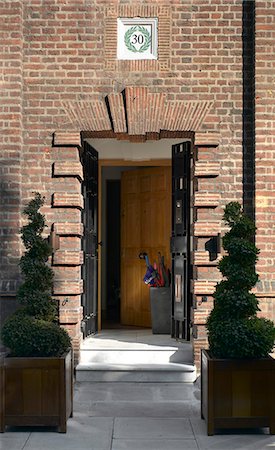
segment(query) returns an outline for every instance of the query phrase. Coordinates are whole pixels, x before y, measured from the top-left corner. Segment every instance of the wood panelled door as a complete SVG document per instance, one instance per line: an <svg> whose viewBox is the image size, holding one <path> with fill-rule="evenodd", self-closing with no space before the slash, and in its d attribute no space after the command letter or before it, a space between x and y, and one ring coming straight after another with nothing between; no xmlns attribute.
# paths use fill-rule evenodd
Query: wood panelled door
<svg viewBox="0 0 275 450"><path fill-rule="evenodd" d="M159 252L164 256L166 265L170 268L171 204L171 167L156 167L132 170L123 172L121 182L121 324L145 327L151 327L149 287L143 283L143 279L146 269L145 261L138 258L141 252L146 252L152 264L156 260Z"/></svg>

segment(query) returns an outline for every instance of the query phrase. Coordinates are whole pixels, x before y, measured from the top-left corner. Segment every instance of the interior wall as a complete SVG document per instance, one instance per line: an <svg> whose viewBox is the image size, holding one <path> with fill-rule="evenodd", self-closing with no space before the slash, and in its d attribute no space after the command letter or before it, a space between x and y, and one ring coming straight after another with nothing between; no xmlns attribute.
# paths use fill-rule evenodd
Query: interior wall
<svg viewBox="0 0 275 450"><path fill-rule="evenodd" d="M143 143L133 143L126 141L121 141L113 139L86 139L88 143L94 147L99 152L99 159L120 159L130 161L143 161L157 159L162 159L171 158L171 149L172 145L183 142L186 139L180 138L182 139L163 139L156 141L147 141Z"/></svg>

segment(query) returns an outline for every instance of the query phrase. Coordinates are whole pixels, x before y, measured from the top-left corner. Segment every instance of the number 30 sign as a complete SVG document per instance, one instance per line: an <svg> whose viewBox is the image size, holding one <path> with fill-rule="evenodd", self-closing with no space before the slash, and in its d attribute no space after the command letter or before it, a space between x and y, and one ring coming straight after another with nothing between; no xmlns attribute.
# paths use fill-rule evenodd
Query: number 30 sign
<svg viewBox="0 0 275 450"><path fill-rule="evenodd" d="M143 18L128 19L120 18L118 21L118 44L117 53L118 59L157 59L157 19L141 19Z"/></svg>
<svg viewBox="0 0 275 450"><path fill-rule="evenodd" d="M149 31L143 26L141 26L137 25L130 28L125 32L124 36L124 40L125 44L129 51L142 53L144 52L150 47L151 43L151 36Z"/></svg>

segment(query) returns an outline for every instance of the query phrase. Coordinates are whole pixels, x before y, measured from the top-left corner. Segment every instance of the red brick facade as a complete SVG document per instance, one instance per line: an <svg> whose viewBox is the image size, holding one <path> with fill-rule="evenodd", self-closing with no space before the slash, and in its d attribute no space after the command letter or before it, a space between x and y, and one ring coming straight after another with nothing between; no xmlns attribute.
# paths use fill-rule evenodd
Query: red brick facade
<svg viewBox="0 0 275 450"><path fill-rule="evenodd" d="M1 28L1 102L0 111L2 172L1 177L1 276L0 293L2 300L14 296L18 279L18 258L20 254L18 231L22 206L36 190L47 196L45 211L49 226L59 237L59 249L54 253L52 262L56 273L54 295L60 299L60 322L70 330L76 351L80 344L81 296L82 291L81 268L83 261L81 241L83 230L81 219L83 200L81 193L82 169L79 157L80 131L98 136L142 142L147 139L158 139L172 136L188 136L195 141L193 196L194 220L192 231L194 244L192 289L193 295L192 326L195 355L197 360L200 347L206 344L205 319L212 306L212 294L219 274L216 268L217 260L211 261L205 249L205 241L223 231L221 217L224 204L232 199L245 200L246 209L253 212L255 188L255 218L258 229L257 240L261 253L258 268L262 279L257 289L263 313L274 319L275 276L274 271L275 256L274 145L274 70L275 6L269 0L244 3L240 0L191 0L164 2L118 2L83 0L0 0ZM116 18L136 16L159 18L159 57L157 61L116 61ZM255 15L255 78L244 74L251 65L253 23ZM253 137L253 113L255 117L255 141ZM253 108L253 86L255 90L255 115ZM246 41L242 37L245 26L248 34ZM247 91L242 87L249 79ZM125 90L126 110L122 95ZM108 97L109 111L105 105Z"/></svg>

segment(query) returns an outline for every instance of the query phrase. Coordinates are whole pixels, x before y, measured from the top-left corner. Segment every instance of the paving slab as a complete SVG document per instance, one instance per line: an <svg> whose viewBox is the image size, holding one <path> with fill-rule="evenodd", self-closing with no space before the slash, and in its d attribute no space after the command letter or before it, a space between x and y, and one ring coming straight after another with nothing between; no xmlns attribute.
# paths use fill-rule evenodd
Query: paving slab
<svg viewBox="0 0 275 450"><path fill-rule="evenodd" d="M128 402L124 401L107 404L109 403L99 402L92 403L88 413L91 416L114 417L149 417L158 418L185 417L183 418L197 417L197 408L189 402L181 403L172 402L158 403L157 408L154 403L146 402ZM77 406L79 409L82 405Z"/></svg>
<svg viewBox="0 0 275 450"><path fill-rule="evenodd" d="M27 438L7 437L2 436L2 433L0 436L0 450L19 450L23 449L27 441Z"/></svg>
<svg viewBox="0 0 275 450"><path fill-rule="evenodd" d="M198 448L195 440L188 439L184 440L170 439L164 439L160 440L158 439L154 439L144 440L146 439L135 440L131 439L123 440L113 439L112 450L198 450Z"/></svg>
<svg viewBox="0 0 275 450"><path fill-rule="evenodd" d="M223 430L213 436L208 436L207 433L205 421L198 418L191 418L190 421L197 443L199 450L270 450L275 449L275 436L268 435L269 431L267 428L262 429L232 430L225 431Z"/></svg>
<svg viewBox="0 0 275 450"><path fill-rule="evenodd" d="M34 431L31 435L24 448L24 450L87 450L110 450L111 448L112 433L113 429L113 418L95 417L88 417L85 413L79 414L76 413L73 418L68 421L68 426L67 433L62 433L42 431L38 432Z"/></svg>
<svg viewBox="0 0 275 450"><path fill-rule="evenodd" d="M59 435L54 429L40 428L9 428L4 434L0 434L0 450L127 450L258 450L275 450L275 436L269 436L269 429L253 430L229 430L213 436L207 436L206 425L200 417L200 399L199 382L192 384L168 383L75 383L75 394L74 417L68 421L68 433Z"/></svg>
<svg viewBox="0 0 275 450"><path fill-rule="evenodd" d="M114 438L136 438L165 439L185 439L189 438L194 439L194 435L190 423L189 419L167 418L151 418L138 417L134 418L116 418L114 424Z"/></svg>

